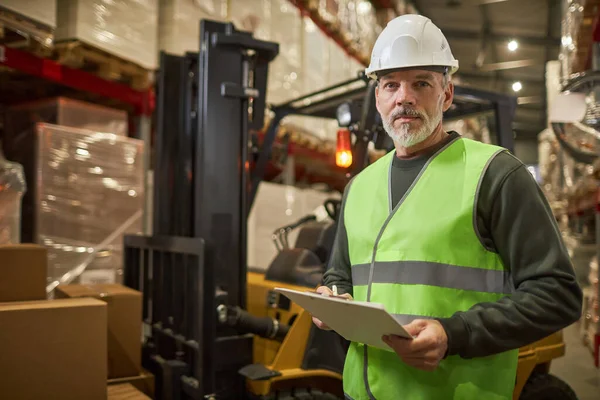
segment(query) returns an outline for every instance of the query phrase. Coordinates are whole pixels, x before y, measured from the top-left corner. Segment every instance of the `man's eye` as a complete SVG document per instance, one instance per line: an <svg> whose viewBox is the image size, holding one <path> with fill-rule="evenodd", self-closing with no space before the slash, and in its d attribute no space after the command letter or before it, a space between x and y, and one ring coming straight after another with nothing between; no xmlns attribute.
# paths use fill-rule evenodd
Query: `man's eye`
<svg viewBox="0 0 600 400"><path fill-rule="evenodd" d="M418 84L417 85L421 87L426 87L431 85L428 82L424 81L420 81L416 83Z"/></svg>
<svg viewBox="0 0 600 400"><path fill-rule="evenodd" d="M392 89L396 87L397 85L394 83L387 83L383 86L387 89Z"/></svg>

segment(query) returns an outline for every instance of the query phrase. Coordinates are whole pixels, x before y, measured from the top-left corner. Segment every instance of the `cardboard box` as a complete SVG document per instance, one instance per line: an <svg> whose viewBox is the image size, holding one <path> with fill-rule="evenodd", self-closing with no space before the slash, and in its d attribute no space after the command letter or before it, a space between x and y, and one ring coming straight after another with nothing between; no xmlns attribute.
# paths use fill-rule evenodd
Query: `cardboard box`
<svg viewBox="0 0 600 400"><path fill-rule="evenodd" d="M0 397L4 399L18 400L45 399L56 396L62 400L105 400L107 395L106 378L107 369L106 356L106 337L107 307L105 303L96 299L64 299L27 302L0 303Z"/></svg>
<svg viewBox="0 0 600 400"><path fill-rule="evenodd" d="M138 376L141 371L141 360L142 310L142 296L140 292L118 284L98 284L96 285L62 285L57 287L55 291L56 298L69 298L92 297L105 301L108 306L108 343L107 353L108 357L108 379Z"/></svg>
<svg viewBox="0 0 600 400"><path fill-rule="evenodd" d="M0 245L0 302L22 301L47 300L46 290L47 268L48 262L47 251L45 247L33 244L19 244L15 245Z"/></svg>
<svg viewBox="0 0 600 400"><path fill-rule="evenodd" d="M126 384L110 385L108 388L108 400L151 400L151 398L147 396L132 385L128 383L124 383Z"/></svg>
<svg viewBox="0 0 600 400"><path fill-rule="evenodd" d="M154 398L155 386L155 379L154 375L149 372L143 369L139 376L123 378L116 378L108 380L108 386L113 385L130 384L138 390L151 398Z"/></svg>

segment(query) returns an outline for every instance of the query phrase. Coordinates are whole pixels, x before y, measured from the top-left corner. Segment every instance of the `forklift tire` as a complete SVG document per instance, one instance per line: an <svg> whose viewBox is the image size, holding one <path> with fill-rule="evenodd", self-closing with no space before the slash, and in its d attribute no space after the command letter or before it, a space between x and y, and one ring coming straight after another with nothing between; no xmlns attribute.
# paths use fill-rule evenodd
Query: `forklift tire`
<svg viewBox="0 0 600 400"><path fill-rule="evenodd" d="M529 378L525 385L519 398L519 400L578 400L578 397L569 385L560 379L553 375L545 373L533 373Z"/></svg>

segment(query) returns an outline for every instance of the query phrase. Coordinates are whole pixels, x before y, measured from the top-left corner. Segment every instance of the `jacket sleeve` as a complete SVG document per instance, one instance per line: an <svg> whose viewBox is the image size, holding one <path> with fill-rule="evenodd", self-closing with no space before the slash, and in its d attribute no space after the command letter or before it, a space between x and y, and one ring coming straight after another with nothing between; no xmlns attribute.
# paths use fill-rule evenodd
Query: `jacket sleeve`
<svg viewBox="0 0 600 400"><path fill-rule="evenodd" d="M488 179L487 174L493 174L492 165L507 159L508 155L504 153L493 160L484 180L495 181L490 184L482 184L481 191L489 189L486 193L480 193L481 206L477 207L478 216L493 246L510 272L514 287L513 293L495 302L479 304L464 312L457 312L452 317L440 320L448 336L448 355L458 355L464 358L482 357L521 347L552 334L577 321L581 317L582 291L578 285L572 264L555 219L543 193L525 166L513 157L511 168L504 167L504 172Z"/></svg>
<svg viewBox="0 0 600 400"><path fill-rule="evenodd" d="M332 289L333 284L337 286L339 294L349 293L353 296L351 272L351 266L348 249L348 241L347 234L344 222L344 210L347 196L351 182L346 187L343 194L340 210L340 214L338 218L333 248L328 263L326 271L324 274L322 284Z"/></svg>

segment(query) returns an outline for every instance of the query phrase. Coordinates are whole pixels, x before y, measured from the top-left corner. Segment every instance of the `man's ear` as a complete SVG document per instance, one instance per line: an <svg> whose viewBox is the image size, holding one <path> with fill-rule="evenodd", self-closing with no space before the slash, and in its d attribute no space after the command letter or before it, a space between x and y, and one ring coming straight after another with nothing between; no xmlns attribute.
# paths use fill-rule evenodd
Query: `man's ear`
<svg viewBox="0 0 600 400"><path fill-rule="evenodd" d="M379 88L379 82L378 82L375 88L375 92L376 108L378 111L379 113Z"/></svg>
<svg viewBox="0 0 600 400"><path fill-rule="evenodd" d="M444 94L443 111L447 111L450 107L453 101L454 90L454 86L452 82L448 82L448 84L446 88L445 89Z"/></svg>

